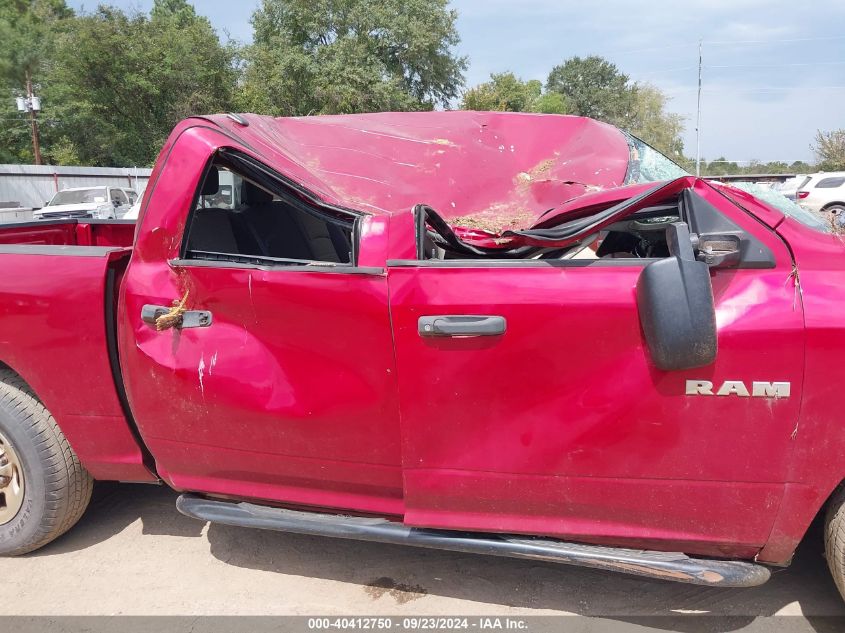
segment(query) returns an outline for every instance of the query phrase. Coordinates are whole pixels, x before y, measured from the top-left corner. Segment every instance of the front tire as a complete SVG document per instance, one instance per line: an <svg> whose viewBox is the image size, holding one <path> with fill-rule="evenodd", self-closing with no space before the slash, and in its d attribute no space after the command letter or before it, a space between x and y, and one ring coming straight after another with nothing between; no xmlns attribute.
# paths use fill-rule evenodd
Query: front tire
<svg viewBox="0 0 845 633"><path fill-rule="evenodd" d="M90 500L93 484L90 474L84 469L53 418L22 379L9 369L0 369L0 554L5 556L25 554L39 548L57 538L73 526L82 515Z"/></svg>

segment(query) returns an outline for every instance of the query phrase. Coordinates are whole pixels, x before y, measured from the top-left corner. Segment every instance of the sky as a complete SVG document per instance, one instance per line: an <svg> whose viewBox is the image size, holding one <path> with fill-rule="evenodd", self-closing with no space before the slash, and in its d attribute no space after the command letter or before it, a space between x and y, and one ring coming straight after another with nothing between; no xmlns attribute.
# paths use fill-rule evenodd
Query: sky
<svg viewBox="0 0 845 633"><path fill-rule="evenodd" d="M695 157L699 41L702 40L703 74L700 133L701 155L711 160L720 155L735 161L813 160L810 147L817 130L845 129L845 2L841 0L814 0L804 3L787 0L654 0L645 3L639 0L452 0L461 41L456 52L468 58L467 86L487 80L492 72L512 71L524 79L545 79L551 67L574 55L600 55L613 62L634 81L654 84L671 98L668 109L685 117L685 154ZM250 17L259 0L194 0L198 13L208 16L220 34L245 43L251 41ZM153 0L111 0L107 3L129 10L149 10ZM67 3L77 9L93 10L97 2L72 0Z"/></svg>

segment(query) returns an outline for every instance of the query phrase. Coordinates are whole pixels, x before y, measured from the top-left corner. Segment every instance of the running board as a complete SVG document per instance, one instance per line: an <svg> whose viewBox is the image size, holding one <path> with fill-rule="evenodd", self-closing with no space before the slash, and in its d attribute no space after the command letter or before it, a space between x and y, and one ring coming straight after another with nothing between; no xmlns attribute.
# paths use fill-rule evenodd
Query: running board
<svg viewBox="0 0 845 633"><path fill-rule="evenodd" d="M382 518L348 516L299 511L247 503L212 500L184 493L177 499L177 509L184 515L206 521L235 526L420 547L568 564L699 585L730 587L749 587L764 584L770 577L769 568L750 562L691 558L681 553L634 550L564 542L551 539L501 534L462 532L411 527Z"/></svg>

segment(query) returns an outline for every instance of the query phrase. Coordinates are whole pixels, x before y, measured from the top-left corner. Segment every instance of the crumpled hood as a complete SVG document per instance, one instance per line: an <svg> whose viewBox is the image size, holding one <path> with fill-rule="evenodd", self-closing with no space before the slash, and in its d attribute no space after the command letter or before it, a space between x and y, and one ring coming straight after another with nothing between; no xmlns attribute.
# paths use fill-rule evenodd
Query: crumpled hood
<svg viewBox="0 0 845 633"><path fill-rule="evenodd" d="M450 111L446 112L390 113L279 118L245 114L246 127L223 115L207 117L250 145L279 171L328 202L373 213L403 213L422 203L430 206L451 223L499 231L511 228L528 228L547 210L589 192L623 185L628 168L630 152L626 136L615 127L585 117L493 112Z"/></svg>

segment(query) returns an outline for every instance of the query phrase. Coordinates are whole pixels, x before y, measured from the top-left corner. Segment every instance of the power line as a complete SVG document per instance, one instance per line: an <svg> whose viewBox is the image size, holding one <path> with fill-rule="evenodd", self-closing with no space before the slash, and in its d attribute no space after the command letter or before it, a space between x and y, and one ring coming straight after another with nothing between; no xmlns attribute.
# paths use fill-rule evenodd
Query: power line
<svg viewBox="0 0 845 633"><path fill-rule="evenodd" d="M766 92L783 92L803 89L816 91L821 90L841 90L845 89L845 85L834 85L830 86L790 86L786 87L782 86L777 87L773 86L761 86L748 88L740 87L712 88L703 88L702 92L706 94L731 93ZM688 93L698 91L697 87L663 90L664 93L671 95Z"/></svg>
<svg viewBox="0 0 845 633"><path fill-rule="evenodd" d="M812 62L777 63L771 64L733 64L715 65L707 64L702 67L707 70L712 69L753 68L772 68L795 67L805 67L835 65L844 65L845 61L816 61ZM677 72L696 69L698 65L686 65L688 66L651 70L641 73L636 73L639 75L650 75L655 74Z"/></svg>
<svg viewBox="0 0 845 633"><path fill-rule="evenodd" d="M845 61L820 61L816 62L801 62L793 63L771 64L739 64L717 65L708 65L704 68L713 69L744 68L770 68L815 66L826 65L838 65L845 64Z"/></svg>
<svg viewBox="0 0 845 633"><path fill-rule="evenodd" d="M845 40L845 36L827 36L823 37L789 38L774 38L762 40L734 40L712 41L704 41L703 43L710 45L725 45L764 44L769 44L795 42L820 41Z"/></svg>
<svg viewBox="0 0 845 633"><path fill-rule="evenodd" d="M786 38L756 39L758 40L703 40L702 44L727 46L736 45L759 44L773 44L797 42L845 40L845 36L826 36L824 37ZM684 48L690 48L690 43L681 44L616 51L615 54L622 55L635 54L649 52L658 52L668 50L674 50ZM612 49L606 52L614 53Z"/></svg>

